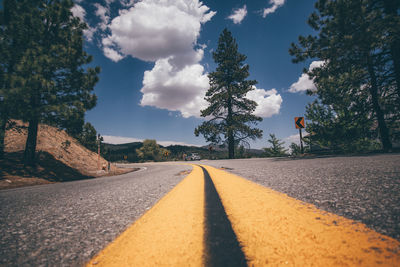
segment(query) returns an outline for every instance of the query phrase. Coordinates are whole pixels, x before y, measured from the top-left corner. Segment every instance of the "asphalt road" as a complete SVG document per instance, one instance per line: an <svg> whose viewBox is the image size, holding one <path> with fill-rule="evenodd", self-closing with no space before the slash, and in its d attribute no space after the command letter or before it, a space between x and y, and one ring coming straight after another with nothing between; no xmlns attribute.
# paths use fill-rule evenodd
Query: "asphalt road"
<svg viewBox="0 0 400 267"><path fill-rule="evenodd" d="M314 205L319 208L363 223L378 232L400 240L400 154L389 154L385 155L336 157L307 159L246 159L215 161L204 161L200 163L220 168L225 167L230 172L246 178L257 183L288 195L295 198Z"/></svg>
<svg viewBox="0 0 400 267"><path fill-rule="evenodd" d="M180 172L192 170L190 166L171 164L142 164L146 169L114 177L108 177L72 182L30 187L0 191L0 266L79 266L88 261L105 246L156 203L163 196L171 190L186 175Z"/></svg>
<svg viewBox="0 0 400 267"><path fill-rule="evenodd" d="M0 265L9 266L79 266L86 262L151 207L180 181L191 167L172 163L163 164L140 164L147 169L120 176L0 191ZM305 159L245 159L241 160L199 161L193 162L225 169L255 182L309 203L315 204L319 208L362 222L377 231L400 240L400 154L370 156Z"/></svg>

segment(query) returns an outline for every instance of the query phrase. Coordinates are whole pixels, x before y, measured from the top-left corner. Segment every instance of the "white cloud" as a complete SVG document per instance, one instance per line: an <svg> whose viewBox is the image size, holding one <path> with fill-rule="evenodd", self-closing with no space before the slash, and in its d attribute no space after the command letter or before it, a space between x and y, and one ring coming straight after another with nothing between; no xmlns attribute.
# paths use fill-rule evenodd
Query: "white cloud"
<svg viewBox="0 0 400 267"><path fill-rule="evenodd" d="M90 42L93 40L93 36L94 34L97 30L96 28L88 27L88 29L85 29L83 32L84 35L86 39Z"/></svg>
<svg viewBox="0 0 400 267"><path fill-rule="evenodd" d="M123 6L128 7L130 7L134 5L135 0L120 0L120 2ZM106 2L112 2L115 0L108 0L108 1L106 0Z"/></svg>
<svg viewBox="0 0 400 267"><path fill-rule="evenodd" d="M121 55L116 51L108 47L104 47L103 50L105 56L115 62L117 62L123 58L123 56Z"/></svg>
<svg viewBox="0 0 400 267"><path fill-rule="evenodd" d="M209 8L203 5L197 0L171 0L167 1L159 0L143 0L127 10L121 11L119 16L113 19L109 27L112 33L106 37L120 53L134 57L146 61L154 61L171 56L178 56L190 52L196 43L200 33L201 24L207 22L216 12L209 12Z"/></svg>
<svg viewBox="0 0 400 267"><path fill-rule="evenodd" d="M109 9L97 3L94 4L94 5L96 8L96 13L95 11L96 16L98 16L101 20L100 27L103 31L106 30L108 22L109 22L110 18L108 14L109 14Z"/></svg>
<svg viewBox="0 0 400 267"><path fill-rule="evenodd" d="M140 105L145 106L152 106L173 111L179 111L183 117L200 116L199 110L205 107L204 95L208 88L208 78L199 62L203 59L204 46L197 44L197 40L200 34L201 26L212 18L216 14L198 0L143 0L128 9L120 11L120 14L109 23L108 29L112 32L103 38L102 42L104 55L114 61L118 61L127 56L131 56L146 61L155 62L153 69L144 73L142 92L143 96Z"/></svg>
<svg viewBox="0 0 400 267"><path fill-rule="evenodd" d="M203 66L199 64L195 64L186 66L183 69L175 70L169 59L159 59L155 64L153 70L144 72L143 87L141 90L143 97L141 101L141 106L152 106L173 111L180 111L183 117L200 116L200 110L206 108L206 102L204 99L205 93L209 86L209 81L207 76L204 72Z"/></svg>
<svg viewBox="0 0 400 267"><path fill-rule="evenodd" d="M282 102L283 101L281 96L277 93L276 89L272 89L267 91L263 89L261 89L255 88L255 89L248 92L246 96L249 99L255 101L258 105L255 110L254 115L261 116L259 117L267 118L279 113Z"/></svg>
<svg viewBox="0 0 400 267"><path fill-rule="evenodd" d="M167 146L174 145L191 146L199 147L199 145L192 144L183 142L173 141L157 141L157 143L165 147Z"/></svg>
<svg viewBox="0 0 400 267"><path fill-rule="evenodd" d="M245 4L243 7L244 8L235 9L232 15L231 15L227 18L232 20L234 24L240 24L247 14L247 8Z"/></svg>
<svg viewBox="0 0 400 267"><path fill-rule="evenodd" d="M310 64L309 69L309 71L311 71L316 68L321 67L324 63L324 61L314 61Z"/></svg>
<svg viewBox="0 0 400 267"><path fill-rule="evenodd" d="M143 140L144 139L140 139L128 137L115 136L103 135L104 142L110 144L121 144L137 142L142 142Z"/></svg>
<svg viewBox="0 0 400 267"><path fill-rule="evenodd" d="M73 16L78 17L79 17L82 22L86 21L85 20L86 11L83 8L83 7L77 4L75 4L71 9L71 11L73 15Z"/></svg>
<svg viewBox="0 0 400 267"><path fill-rule="evenodd" d="M286 0L270 0L269 2L272 6L263 10L263 18L264 18L269 14L274 13L277 9L283 5L284 5L285 1Z"/></svg>
<svg viewBox="0 0 400 267"><path fill-rule="evenodd" d="M312 79L310 79L309 75L305 73L304 73L299 77L298 81L292 84L289 89L289 92L295 93L298 92L303 92L309 90L315 91L316 89L315 85ZM323 65L324 61L313 61L310 65L309 67L309 71L313 70L315 68L319 67Z"/></svg>
<svg viewBox="0 0 400 267"><path fill-rule="evenodd" d="M316 90L316 88L313 82L307 74L303 73L299 78L297 82L293 83L290 87L289 92L295 93L298 92L302 92L308 90Z"/></svg>
<svg viewBox="0 0 400 267"><path fill-rule="evenodd" d="M291 143L295 143L299 145L300 141L300 136L299 134L295 134L290 136L289 136L285 138L284 137L285 144L286 142L289 146Z"/></svg>
<svg viewBox="0 0 400 267"><path fill-rule="evenodd" d="M86 12L83 7L77 4L75 4L71 9L73 16L78 17L79 17L81 21L86 23L85 19L86 13ZM84 35L86 39L90 42L91 42L93 38L93 34L95 33L96 29L89 26L87 30L86 28L83 32ZM76 1L77 3L82 2L80 1Z"/></svg>
<svg viewBox="0 0 400 267"><path fill-rule="evenodd" d="M143 142L143 139L141 139L129 137L113 136L106 135L102 136L104 138L104 142L110 144L123 144L137 142ZM173 141L157 141L157 144L164 146L177 145L190 146L194 146L198 147L198 145L186 143L185 142Z"/></svg>

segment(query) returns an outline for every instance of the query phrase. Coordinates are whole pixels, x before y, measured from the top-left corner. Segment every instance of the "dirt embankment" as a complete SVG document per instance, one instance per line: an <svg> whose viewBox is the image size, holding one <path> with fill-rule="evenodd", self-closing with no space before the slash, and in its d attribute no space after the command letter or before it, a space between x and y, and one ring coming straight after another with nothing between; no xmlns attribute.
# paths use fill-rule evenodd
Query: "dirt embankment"
<svg viewBox="0 0 400 267"><path fill-rule="evenodd" d="M111 163L108 171L108 162L97 154L87 149L81 145L64 131L51 126L40 124L39 128L37 142L38 159L36 168L30 168L24 167L22 160L27 134L26 125L21 122L17 121L17 127L6 132L5 141L5 159L0 160L0 189L17 187L26 185L41 184L82 179L91 178L100 176L120 174L129 170L118 168Z"/></svg>

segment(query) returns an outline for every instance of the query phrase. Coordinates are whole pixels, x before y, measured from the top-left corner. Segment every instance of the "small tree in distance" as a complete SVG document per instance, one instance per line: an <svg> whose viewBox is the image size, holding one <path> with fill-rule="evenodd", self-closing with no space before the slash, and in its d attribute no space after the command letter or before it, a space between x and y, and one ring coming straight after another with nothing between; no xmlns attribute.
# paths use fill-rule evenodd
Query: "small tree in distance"
<svg viewBox="0 0 400 267"><path fill-rule="evenodd" d="M277 138L276 138L275 134L270 134L270 139L268 139L268 141L271 145L271 147L265 148L264 147L265 156L270 157L275 157L286 156L287 154L287 150L283 147L284 143L285 142L281 141Z"/></svg>
<svg viewBox="0 0 400 267"><path fill-rule="evenodd" d="M204 122L195 129L195 136L202 134L208 142L219 144L227 142L230 159L234 158L235 152L235 147L249 139L255 140L262 137L262 130L252 127L263 119L252 114L256 110L257 103L245 97L249 91L254 90L255 80L245 80L249 75L249 65L245 64L246 56L238 52L238 46L230 31L225 28L220 36L217 49L213 54L213 59L218 65L215 71L209 74L210 83L210 87L206 94L206 101L209 102L209 106L200 112L202 117L210 117L211 119Z"/></svg>
<svg viewBox="0 0 400 267"><path fill-rule="evenodd" d="M166 152L169 154L169 151L165 149L160 147L157 143L156 140L147 139L143 141L143 146L139 149L135 150L139 158L143 161L161 161Z"/></svg>
<svg viewBox="0 0 400 267"><path fill-rule="evenodd" d="M295 156L301 154L301 150L300 146L295 143L292 142L289 147L290 149L290 154L291 156Z"/></svg>

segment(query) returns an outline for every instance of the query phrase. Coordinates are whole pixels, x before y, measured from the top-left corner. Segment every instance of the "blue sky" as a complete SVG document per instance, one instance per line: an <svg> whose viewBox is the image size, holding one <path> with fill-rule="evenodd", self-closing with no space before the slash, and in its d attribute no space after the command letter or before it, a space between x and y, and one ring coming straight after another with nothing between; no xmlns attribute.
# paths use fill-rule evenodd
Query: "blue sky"
<svg viewBox="0 0 400 267"><path fill-rule="evenodd" d="M304 90L313 88L313 82L302 72L303 68L318 66L318 61L293 64L288 51L291 42L296 42L299 35L306 35L312 33L310 28L306 23L308 17L314 9L314 0L276 0L228 1L206 0L201 2L196 0L144 0L140 1L114 0L84 1L76 1L72 12L87 22L90 28L86 32L85 50L94 57L93 64L101 67L100 81L95 88L95 93L98 97L98 105L87 113L86 118L104 136L106 142L120 143L146 139L155 139L162 144L179 143L199 145L206 145L204 137L195 137L193 129L204 121L199 116L199 110L206 104L203 99L208 83L207 73L214 71L216 66L212 59L212 51L216 48L219 35L225 27L230 30L238 43L239 51L247 56L246 63L250 65L250 78L258 81L256 88L248 97L259 103L256 114L262 116L264 120L257 126L265 132L263 138L251 143L251 148L260 148L268 146L267 140L270 133L275 133L277 137L289 143L298 139L293 117L304 115L306 104L312 101L311 97L305 95Z"/></svg>

